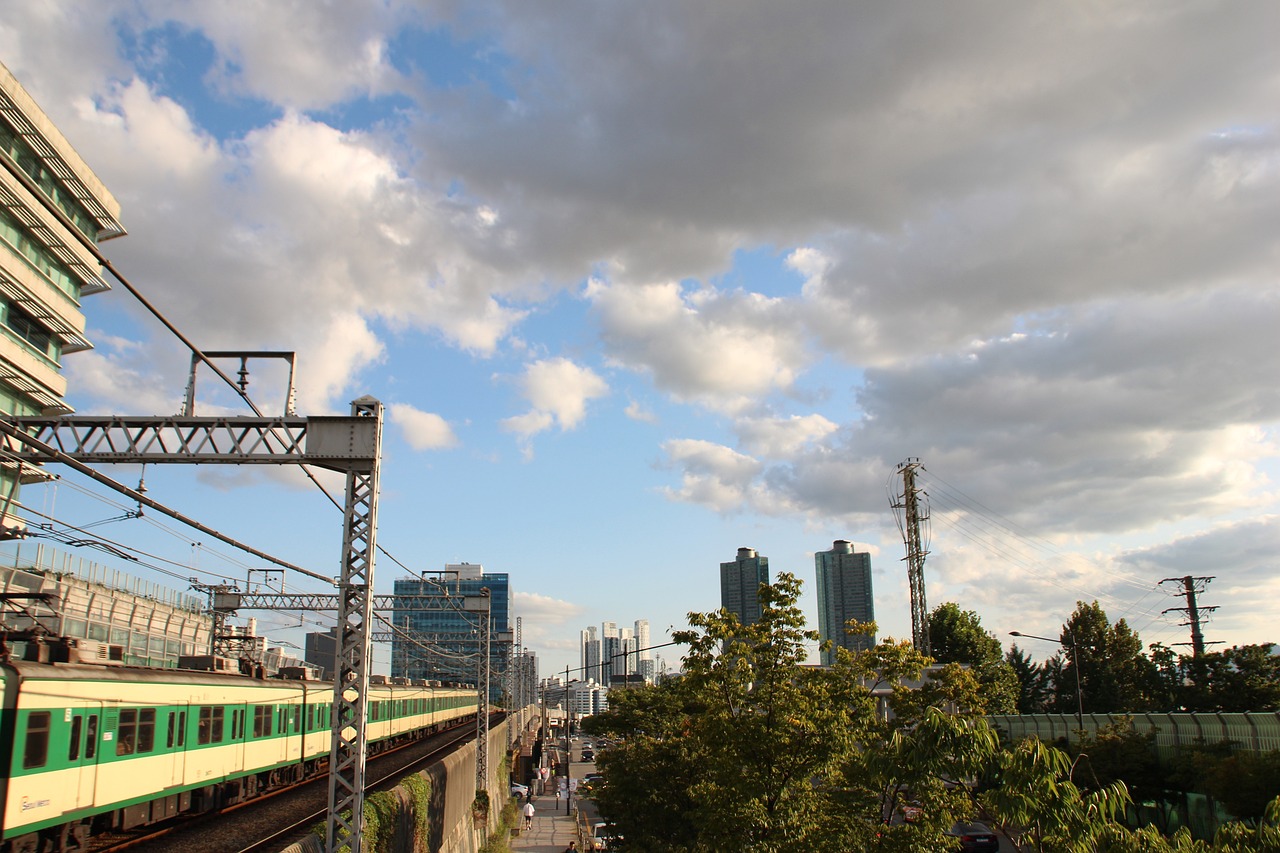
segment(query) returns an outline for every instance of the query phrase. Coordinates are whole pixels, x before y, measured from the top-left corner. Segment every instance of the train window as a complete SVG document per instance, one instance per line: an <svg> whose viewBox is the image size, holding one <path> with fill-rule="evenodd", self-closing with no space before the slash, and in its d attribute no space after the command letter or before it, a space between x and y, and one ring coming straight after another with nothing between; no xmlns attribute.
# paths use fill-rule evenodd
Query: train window
<svg viewBox="0 0 1280 853"><path fill-rule="evenodd" d="M174 712L169 712L167 716L166 748L171 749L175 744L175 718L176 716Z"/></svg>
<svg viewBox="0 0 1280 853"><path fill-rule="evenodd" d="M26 740L24 749L23 766L26 769L41 767L46 765L50 733L51 717L50 712L32 712L28 718Z"/></svg>
<svg viewBox="0 0 1280 853"><path fill-rule="evenodd" d="M302 710L301 706L295 705L293 708L293 730L296 732L301 731L302 725Z"/></svg>
<svg viewBox="0 0 1280 853"><path fill-rule="evenodd" d="M222 743L224 736L225 709L220 706L203 706L199 707L198 735L197 740L198 744Z"/></svg>
<svg viewBox="0 0 1280 853"><path fill-rule="evenodd" d="M242 709L234 709L232 716L232 725L231 740L244 740L246 712Z"/></svg>
<svg viewBox="0 0 1280 853"><path fill-rule="evenodd" d="M182 711L178 713L177 734L177 747L185 747L186 717L186 711Z"/></svg>
<svg viewBox="0 0 1280 853"><path fill-rule="evenodd" d="M78 714L73 716L70 736L69 740L68 761L75 761L79 759L80 753L83 724L83 716Z"/></svg>
<svg viewBox="0 0 1280 853"><path fill-rule="evenodd" d="M271 734L272 707L268 705L258 705L254 707L254 717L253 734L255 738L260 738L265 737Z"/></svg>
<svg viewBox="0 0 1280 853"><path fill-rule="evenodd" d="M137 732L137 752L152 752L154 748L156 713L156 708L144 708L139 710Z"/></svg>
<svg viewBox="0 0 1280 853"><path fill-rule="evenodd" d="M95 758L98 732L98 716L95 714L89 716L87 727L86 738L85 759L90 760Z"/></svg>
<svg viewBox="0 0 1280 853"><path fill-rule="evenodd" d="M120 709L119 720L115 736L115 755L120 756L132 755L135 751L137 742L138 714L137 709Z"/></svg>

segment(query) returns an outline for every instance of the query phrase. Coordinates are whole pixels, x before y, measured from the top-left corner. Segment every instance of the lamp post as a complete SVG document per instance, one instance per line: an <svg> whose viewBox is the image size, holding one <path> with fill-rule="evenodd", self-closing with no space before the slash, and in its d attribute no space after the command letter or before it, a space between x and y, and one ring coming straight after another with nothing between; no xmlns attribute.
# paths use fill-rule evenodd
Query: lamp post
<svg viewBox="0 0 1280 853"><path fill-rule="evenodd" d="M1071 640L1071 649L1073 653L1073 671L1075 675L1077 690L1077 716L1078 730L1083 737L1083 707L1082 690L1080 676L1080 656L1079 647L1073 632L1069 626L1063 626ZM1064 643L1059 639L1037 636L1015 631L1009 631L1011 636L1035 639L1051 642L1066 647Z"/></svg>

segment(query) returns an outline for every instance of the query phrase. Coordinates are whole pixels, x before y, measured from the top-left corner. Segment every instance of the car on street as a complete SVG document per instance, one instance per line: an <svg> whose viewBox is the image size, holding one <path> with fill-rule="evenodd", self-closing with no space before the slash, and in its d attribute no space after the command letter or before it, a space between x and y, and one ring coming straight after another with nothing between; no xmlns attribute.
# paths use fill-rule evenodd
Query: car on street
<svg viewBox="0 0 1280 853"><path fill-rule="evenodd" d="M527 785L519 784L521 783L512 782L510 788L511 796L515 797L528 798L530 789Z"/></svg>
<svg viewBox="0 0 1280 853"><path fill-rule="evenodd" d="M589 845L588 849L592 851L598 851L615 849L615 842L622 838L617 834L615 825L607 822L596 822L592 828L592 833L588 841Z"/></svg>
<svg viewBox="0 0 1280 853"><path fill-rule="evenodd" d="M958 822L946 833L948 837L954 838L959 845L954 849L966 853L999 853L999 842L995 833L985 824L977 822Z"/></svg>

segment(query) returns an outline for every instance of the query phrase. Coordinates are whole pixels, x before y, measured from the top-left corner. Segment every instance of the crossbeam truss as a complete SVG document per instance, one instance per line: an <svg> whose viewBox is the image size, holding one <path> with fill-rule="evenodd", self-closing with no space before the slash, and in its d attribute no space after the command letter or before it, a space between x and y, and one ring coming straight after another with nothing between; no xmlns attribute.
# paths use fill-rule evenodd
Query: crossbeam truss
<svg viewBox="0 0 1280 853"><path fill-rule="evenodd" d="M365 454L378 443L381 424L368 417L120 417L69 416L62 418L11 418L12 422L36 439L84 463L170 463L307 464L343 472L372 466ZM18 454L37 462L46 458L37 451L18 450Z"/></svg>
<svg viewBox="0 0 1280 853"><path fill-rule="evenodd" d="M78 463L159 463L308 464L346 473L342 573L337 585L338 637L326 843L328 853L347 845L352 853L361 853L364 818L366 698L369 690L370 631L382 425L382 404L371 396L353 400L351 417L125 417L7 418L15 427ZM32 445L9 441L12 453L32 462L47 462L52 456Z"/></svg>

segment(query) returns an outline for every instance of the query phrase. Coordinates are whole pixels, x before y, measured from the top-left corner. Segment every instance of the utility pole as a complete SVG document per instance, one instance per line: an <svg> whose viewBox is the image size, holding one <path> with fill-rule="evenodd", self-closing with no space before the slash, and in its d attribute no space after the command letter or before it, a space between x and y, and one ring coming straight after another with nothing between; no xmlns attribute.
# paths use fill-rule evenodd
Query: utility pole
<svg viewBox="0 0 1280 853"><path fill-rule="evenodd" d="M1197 601L1197 594L1202 591L1214 577L1194 577L1189 575L1179 578L1165 578L1160 583L1174 582L1182 585L1187 606L1183 608L1168 608L1161 613L1178 612L1186 613L1188 621L1181 624L1191 627L1191 643L1177 643L1176 645L1192 645L1193 659L1198 660L1204 656L1205 641L1201 628L1201 613L1207 613L1219 609L1215 606L1199 607Z"/></svg>
<svg viewBox="0 0 1280 853"><path fill-rule="evenodd" d="M918 458L911 457L899 465L897 469L903 480L903 491L890 506L894 509L903 511L901 515L894 513L904 539L908 572L914 649L921 654L930 655L931 649L923 567L928 550L922 543L919 522L929 520L927 505L922 514L917 497L920 493L915 484L915 471L923 468Z"/></svg>

